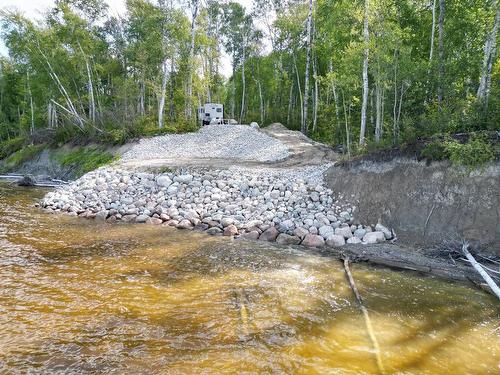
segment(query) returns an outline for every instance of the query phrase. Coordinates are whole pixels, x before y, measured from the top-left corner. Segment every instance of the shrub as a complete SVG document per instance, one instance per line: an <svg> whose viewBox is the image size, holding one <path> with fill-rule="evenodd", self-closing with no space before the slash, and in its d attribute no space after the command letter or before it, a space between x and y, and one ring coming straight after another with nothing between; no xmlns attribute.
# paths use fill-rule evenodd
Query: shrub
<svg viewBox="0 0 500 375"><path fill-rule="evenodd" d="M463 144L456 141L448 141L444 143L445 150L448 154L451 161L455 164L464 166L471 170L483 166L487 163L494 160L495 154L493 147L489 141L484 136L473 136L468 142Z"/></svg>
<svg viewBox="0 0 500 375"><path fill-rule="evenodd" d="M97 147L81 147L67 153L60 153L55 156L61 165L74 168L75 174L79 176L91 171L116 159L115 156L101 148Z"/></svg>
<svg viewBox="0 0 500 375"><path fill-rule="evenodd" d="M425 158L429 161L439 161L448 158L448 152L445 145L445 142L437 140L435 140L428 143L424 146L420 152L420 155Z"/></svg>
<svg viewBox="0 0 500 375"><path fill-rule="evenodd" d="M3 159L18 151L22 148L25 143L25 138L23 137L17 137L11 139L0 142L0 159Z"/></svg>

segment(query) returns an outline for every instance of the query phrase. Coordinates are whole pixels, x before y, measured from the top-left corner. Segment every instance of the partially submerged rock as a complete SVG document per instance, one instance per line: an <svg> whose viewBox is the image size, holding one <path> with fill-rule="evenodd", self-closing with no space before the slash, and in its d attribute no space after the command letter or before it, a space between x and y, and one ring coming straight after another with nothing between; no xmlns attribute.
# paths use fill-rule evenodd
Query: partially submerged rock
<svg viewBox="0 0 500 375"><path fill-rule="evenodd" d="M17 182L17 185L20 186L29 187L36 186L37 182L37 181L33 175L28 175L30 174L23 176L23 178Z"/></svg>

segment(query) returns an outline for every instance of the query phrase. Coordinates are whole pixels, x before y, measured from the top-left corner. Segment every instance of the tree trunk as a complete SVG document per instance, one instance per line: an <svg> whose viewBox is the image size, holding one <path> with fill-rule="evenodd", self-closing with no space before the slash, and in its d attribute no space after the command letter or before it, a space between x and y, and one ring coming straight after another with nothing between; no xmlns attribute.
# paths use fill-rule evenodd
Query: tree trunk
<svg viewBox="0 0 500 375"><path fill-rule="evenodd" d="M30 83L29 73L27 71L27 85L29 98L30 104L31 123L30 126L30 134L33 135L34 133L35 128L34 119L34 107L33 100Z"/></svg>
<svg viewBox="0 0 500 375"><path fill-rule="evenodd" d="M376 112L375 135L375 142L380 142L382 130L381 131L382 125L382 89L383 91L382 85L379 78L376 82L375 88L376 100L375 98L376 106Z"/></svg>
<svg viewBox="0 0 500 375"><path fill-rule="evenodd" d="M193 78L192 59L194 52L195 45L196 19L198 11L199 5L199 0L191 0L192 11L191 34L191 42L188 57L188 80L186 94L186 110L185 115L188 120L192 118L192 105L191 101L192 97L192 84Z"/></svg>
<svg viewBox="0 0 500 375"><path fill-rule="evenodd" d="M293 54L294 65L297 79L297 83L300 101L301 117L301 129L302 127L303 122L304 124L304 114L303 99L301 87L300 82L300 78L298 70L296 61L295 54Z"/></svg>
<svg viewBox="0 0 500 375"><path fill-rule="evenodd" d="M496 42L500 18L500 8L498 5L498 0L495 0L493 4L495 11L495 17L493 27L486 40L484 48L484 57L481 71L480 82L477 93L477 100L484 103L486 109L488 101L491 83L491 74L496 55Z"/></svg>
<svg viewBox="0 0 500 375"><path fill-rule="evenodd" d="M293 88L294 84L293 83L293 78L292 81L290 85L289 99L287 115L287 122L286 126L289 127L290 125L290 119L292 107L293 101Z"/></svg>
<svg viewBox="0 0 500 375"><path fill-rule="evenodd" d="M432 25L431 34L430 45L429 62L429 66L432 64L434 47L435 31L436 11L436 0L433 0L432 13Z"/></svg>
<svg viewBox="0 0 500 375"><path fill-rule="evenodd" d="M314 88L314 97L313 118L313 132L316 132L317 128L317 120L318 108L319 94L318 92L319 88L317 76L317 63L316 58L314 58L313 63L313 68Z"/></svg>
<svg viewBox="0 0 500 375"><path fill-rule="evenodd" d="M345 98L343 90L342 91L342 95L343 109L345 122L346 140L346 146L347 150L348 158L350 158L350 142L351 144L350 137L349 122L350 114L348 115L346 107Z"/></svg>
<svg viewBox="0 0 500 375"><path fill-rule="evenodd" d="M232 86L231 105L231 118L234 119L235 115L235 101L236 93L235 78L236 80L235 73L235 69L234 62L235 58L233 57L232 76Z"/></svg>
<svg viewBox="0 0 500 375"><path fill-rule="evenodd" d="M445 0L439 0L439 7L438 32L438 45L439 61L438 82L437 97L439 110L442 111L443 91L444 79L445 71L444 60L445 56L444 47L444 30L445 8Z"/></svg>
<svg viewBox="0 0 500 375"><path fill-rule="evenodd" d="M311 41L312 19L312 14L313 4L312 0L309 0L309 9L307 21L307 30L306 53L305 81L304 87L303 110L303 117L301 127L301 132L306 135L308 134L308 110L309 88L309 71L311 56Z"/></svg>
<svg viewBox="0 0 500 375"><path fill-rule="evenodd" d="M241 124L243 123L245 106L246 83L245 76L245 51L246 45L245 47L246 42L246 38L244 37L243 39L242 54L242 97L241 104L240 119L239 123Z"/></svg>
<svg viewBox="0 0 500 375"><path fill-rule="evenodd" d="M369 8L369 0L365 0L364 19L364 28L363 32L364 40L364 47L363 70L362 76L363 78L363 95L362 100L361 119L360 132L359 145L365 145L366 143L365 135L366 131L366 127L368 96L369 85L368 78L368 70L369 48L369 30L368 26Z"/></svg>
<svg viewBox="0 0 500 375"><path fill-rule="evenodd" d="M166 94L166 90L168 79L168 70L167 65L168 63L166 59L165 59L162 65L163 65L163 73L161 91L159 104L158 109L158 124L160 129L162 129L164 125L164 110Z"/></svg>
<svg viewBox="0 0 500 375"><path fill-rule="evenodd" d="M174 121L175 114L174 99L174 74L173 76L174 68L174 55L172 55L171 60L171 65L170 70L171 76L169 88L169 99L170 103L169 110L169 117L170 123Z"/></svg>

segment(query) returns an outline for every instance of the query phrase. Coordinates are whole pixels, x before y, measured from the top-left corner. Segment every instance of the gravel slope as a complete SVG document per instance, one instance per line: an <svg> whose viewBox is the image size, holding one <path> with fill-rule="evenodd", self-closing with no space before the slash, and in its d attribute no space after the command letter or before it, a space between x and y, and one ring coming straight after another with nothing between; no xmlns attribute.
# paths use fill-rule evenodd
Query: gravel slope
<svg viewBox="0 0 500 375"><path fill-rule="evenodd" d="M123 155L121 160L142 160L162 158L212 158L246 160L265 162L281 160L289 156L289 152L286 146L280 141L246 125L214 125L201 128L197 133L178 134L159 136L142 140Z"/></svg>

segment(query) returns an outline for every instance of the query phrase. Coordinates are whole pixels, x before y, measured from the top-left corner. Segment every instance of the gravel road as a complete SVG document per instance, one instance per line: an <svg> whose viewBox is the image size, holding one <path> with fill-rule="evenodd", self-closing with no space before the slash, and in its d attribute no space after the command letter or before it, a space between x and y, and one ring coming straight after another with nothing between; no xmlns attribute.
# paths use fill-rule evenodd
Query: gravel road
<svg viewBox="0 0 500 375"><path fill-rule="evenodd" d="M289 152L286 146L278 140L246 125L214 125L204 127L195 133L166 135L143 139L122 156L122 160L141 160L166 158L187 159L207 158L220 159L232 159L262 162L267 162L280 160L289 156Z"/></svg>

